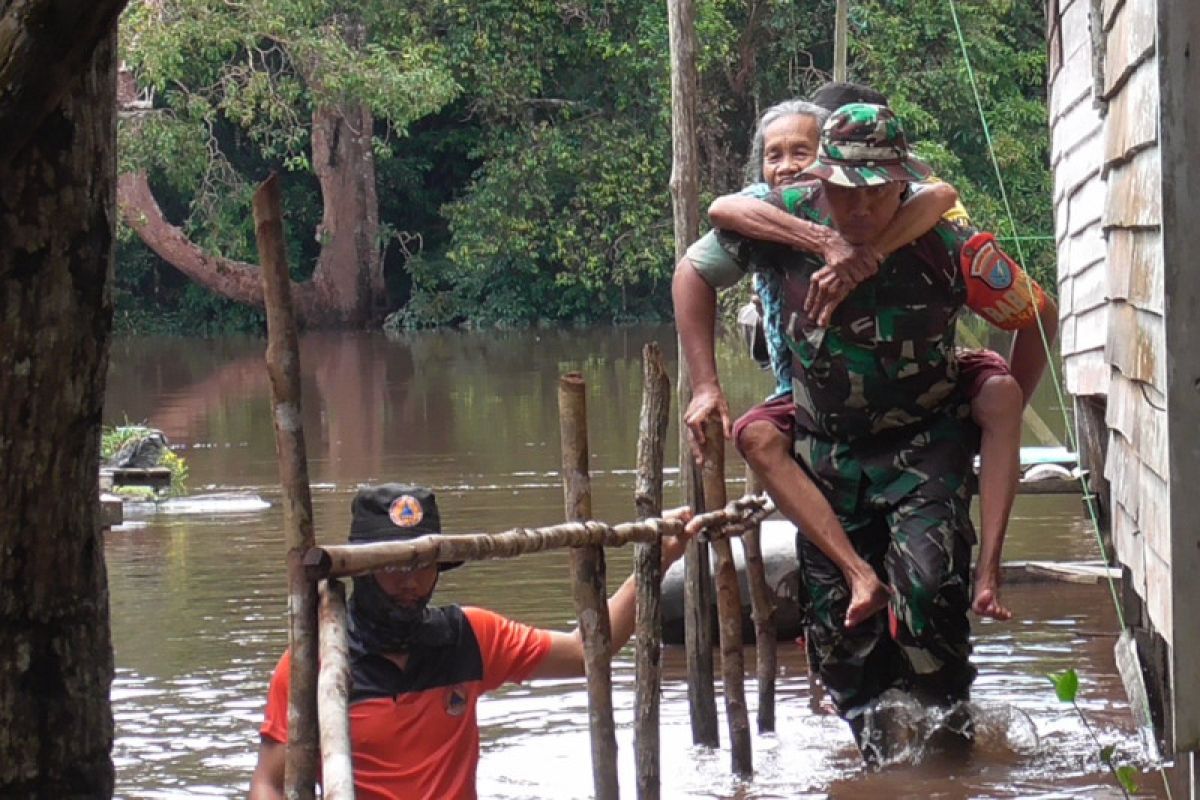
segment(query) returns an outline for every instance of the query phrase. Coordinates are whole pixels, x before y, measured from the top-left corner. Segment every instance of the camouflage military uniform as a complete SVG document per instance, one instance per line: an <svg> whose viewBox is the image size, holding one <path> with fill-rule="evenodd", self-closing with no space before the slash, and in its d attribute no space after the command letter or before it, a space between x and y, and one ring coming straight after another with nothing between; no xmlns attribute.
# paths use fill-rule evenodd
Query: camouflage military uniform
<svg viewBox="0 0 1200 800"><path fill-rule="evenodd" d="M958 385L953 326L967 294L955 257L966 231L945 222L883 263L876 278L861 285L838 307L828 328L817 327L802 309L810 278L821 262L791 251L722 232L719 237L738 261L778 284L783 300L780 331L792 355L793 393L797 406L795 454L831 503L855 548L895 590L891 610L847 631L842 624L851 596L839 569L804 536L797 537L804 581L813 600L808 629L822 679L840 711L848 716L892 685L906 685L932 700L965 698L975 673L969 662L969 557L975 538L969 515L968 477L978 437ZM819 182L785 190L767 199L826 225Z"/></svg>
<svg viewBox="0 0 1200 800"><path fill-rule="evenodd" d="M873 699L892 685L910 689L927 702L944 703L966 698L976 672L969 660L970 551L976 537L969 516L968 475L979 438L960 379L954 344L956 319L965 303L997 325L1028 324L1044 301L1039 288L1022 288L1021 269L997 248L989 235L945 219L931 231L892 255L839 305L827 327L818 327L803 309L810 281L821 262L781 245L752 241L721 230L716 236L736 264L772 285L779 300L779 314L765 316L790 353L796 411L795 456L829 501L855 548L893 590L889 611L848 630L842 625L851 595L839 569L803 536L796 537L802 576L812 600L807 629L818 670L840 712L852 722ZM854 187L927 178L929 168L909 157L903 133L890 111L878 106L851 105L836 111L824 125L818 159L804 174L821 179L772 193L766 202L816 222L830 226L824 183Z"/></svg>

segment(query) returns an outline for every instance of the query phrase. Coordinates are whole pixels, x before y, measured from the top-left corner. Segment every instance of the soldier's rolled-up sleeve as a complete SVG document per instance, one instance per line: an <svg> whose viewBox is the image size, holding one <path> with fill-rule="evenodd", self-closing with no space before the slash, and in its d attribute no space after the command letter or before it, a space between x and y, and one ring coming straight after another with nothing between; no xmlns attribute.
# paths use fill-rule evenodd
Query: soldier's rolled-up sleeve
<svg viewBox="0 0 1200 800"><path fill-rule="evenodd" d="M691 245L687 251L687 257L701 277L713 288L718 290L732 286L738 282L747 272L723 245L719 239L716 231L710 231Z"/></svg>

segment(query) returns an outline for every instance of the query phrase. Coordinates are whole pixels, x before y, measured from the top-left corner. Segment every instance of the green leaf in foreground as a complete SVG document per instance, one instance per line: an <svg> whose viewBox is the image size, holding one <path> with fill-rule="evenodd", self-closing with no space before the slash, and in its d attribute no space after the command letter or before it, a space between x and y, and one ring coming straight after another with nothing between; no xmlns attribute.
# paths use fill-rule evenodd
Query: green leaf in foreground
<svg viewBox="0 0 1200 800"><path fill-rule="evenodd" d="M1137 769L1130 765L1124 765L1115 769L1116 776L1122 787L1130 794L1135 794L1138 790L1138 785L1135 779L1138 773Z"/></svg>
<svg viewBox="0 0 1200 800"><path fill-rule="evenodd" d="M1079 683L1077 674L1072 667L1064 672L1051 674L1047 676L1053 684L1058 699L1063 702L1074 702L1078 691Z"/></svg>

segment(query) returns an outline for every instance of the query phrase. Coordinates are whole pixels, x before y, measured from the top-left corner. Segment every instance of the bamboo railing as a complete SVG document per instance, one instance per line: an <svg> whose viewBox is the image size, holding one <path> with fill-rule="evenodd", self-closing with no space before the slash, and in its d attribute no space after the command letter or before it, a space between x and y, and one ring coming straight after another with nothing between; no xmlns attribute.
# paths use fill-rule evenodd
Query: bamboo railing
<svg viewBox="0 0 1200 800"><path fill-rule="evenodd" d="M268 344L266 359L272 388L274 425L281 482L287 551L289 612L289 645L292 652L288 720L289 739L285 770L285 793L289 800L311 800L315 795L318 742L316 702L317 639L317 590L315 582L305 578L302 562L303 553L315 543L314 530L300 402L300 356L283 236L281 203L277 176L272 175L258 187L253 198L253 214L267 316Z"/></svg>
<svg viewBox="0 0 1200 800"><path fill-rule="evenodd" d="M722 679L727 724L729 731L733 773L743 777L753 774L751 743L744 687L744 665L740 592L730 539L726 535L711 543L716 556L715 569ZM724 506L726 490L724 472L724 436L720 419L710 417L705 426L704 460L702 470L705 503Z"/></svg>
<svg viewBox="0 0 1200 800"><path fill-rule="evenodd" d="M635 732L638 798L660 797L658 714L661 677L661 539L684 533L684 522L662 515L663 454L671 391L658 347L647 346L644 355L645 386L639 434L635 505L639 521L612 525L591 519L585 385L579 374L565 375L559 385L566 523L536 528L515 528L494 534L428 535L413 540L316 546L299 401L299 351L283 249L278 187L271 177L255 192L254 211L268 314L268 368L271 376L287 545L291 663L285 793L290 798L314 798L320 756L324 797L350 800L354 792L347 708L350 681L344 589L339 579L390 567L418 568L438 563L512 558L553 549L572 548L573 585L585 649L595 797L618 798L617 751L612 709L611 632L605 588L604 548L636 544L637 605L636 652L638 717ZM692 524L703 531L689 543L689 566L700 565L687 579L693 607L686 620L689 646L689 695L693 712L693 734L708 724L702 707L714 697L710 624L707 617L712 588L707 569L710 544L717 552L722 663L735 773L746 776L752 769L742 674L741 609L729 538L752 533L775 508L767 496L747 495L725 504L723 458L712 456L701 486L712 508L696 515ZM768 597L759 559L759 570L750 572L753 597ZM691 670L693 660L702 665L706 656L709 665L707 683L702 670ZM715 703L711 723L712 744L716 743ZM720 434L708 436L710 442L722 443Z"/></svg>

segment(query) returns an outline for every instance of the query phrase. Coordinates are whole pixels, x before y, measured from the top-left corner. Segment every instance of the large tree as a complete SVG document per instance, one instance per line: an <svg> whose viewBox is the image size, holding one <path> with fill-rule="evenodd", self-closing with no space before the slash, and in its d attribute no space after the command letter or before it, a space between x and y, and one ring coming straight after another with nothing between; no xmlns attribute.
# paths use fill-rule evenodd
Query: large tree
<svg viewBox="0 0 1200 800"><path fill-rule="evenodd" d="M99 520L97 467L111 316L109 293L115 224L115 29L124 0L28 0L0 5L0 126L5 143L0 148L0 404L0 797L108 797L113 792L112 725L109 694L113 671L106 580Z"/></svg>
<svg viewBox="0 0 1200 800"><path fill-rule="evenodd" d="M298 315L309 325L360 327L379 320L386 309L375 157L377 118L383 134L401 135L409 122L441 107L458 89L438 63L437 48L423 41L415 12L380 3L352 3L335 0L250 0L235 4L214 0L137 0L124 21L128 67L121 72L120 101L133 135L118 190L123 219L158 255L192 279L226 298L261 308L264 302L257 267L237 257L249 251L248 227L234 225L232 235L222 235L212 219L239 207L241 219L247 218L250 179L232 166L220 133L232 128L251 141L265 162L294 171L311 171L318 181L323 213L313 234L320 246L309 279L292 287ZM154 197L149 172L153 167L191 196L192 213L183 225L171 222ZM209 239L204 243L193 240L193 231Z"/></svg>

